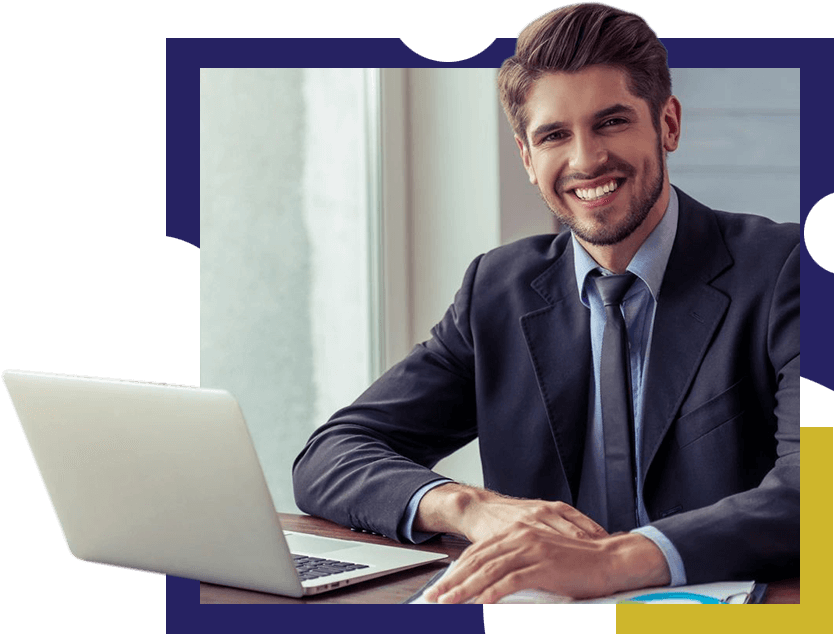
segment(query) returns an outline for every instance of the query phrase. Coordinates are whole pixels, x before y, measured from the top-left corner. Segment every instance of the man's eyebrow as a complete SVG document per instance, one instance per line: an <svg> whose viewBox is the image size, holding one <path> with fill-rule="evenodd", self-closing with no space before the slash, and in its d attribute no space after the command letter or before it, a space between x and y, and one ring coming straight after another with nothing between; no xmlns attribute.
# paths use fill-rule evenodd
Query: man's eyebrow
<svg viewBox="0 0 834 634"><path fill-rule="evenodd" d="M556 121L543 124L534 129L530 134L531 140L550 133L554 131L565 127L565 123L560 121Z"/></svg>
<svg viewBox="0 0 834 634"><path fill-rule="evenodd" d="M594 113L593 118L596 119L601 119L616 114L628 114L633 116L637 113L636 109L631 106L624 104L615 104Z"/></svg>
<svg viewBox="0 0 834 634"><path fill-rule="evenodd" d="M616 114L627 114L633 116L637 115L637 111L634 107L624 104L618 103L595 112L592 117L595 121ZM563 128L567 125L561 121L555 121L540 125L529 133L532 140Z"/></svg>

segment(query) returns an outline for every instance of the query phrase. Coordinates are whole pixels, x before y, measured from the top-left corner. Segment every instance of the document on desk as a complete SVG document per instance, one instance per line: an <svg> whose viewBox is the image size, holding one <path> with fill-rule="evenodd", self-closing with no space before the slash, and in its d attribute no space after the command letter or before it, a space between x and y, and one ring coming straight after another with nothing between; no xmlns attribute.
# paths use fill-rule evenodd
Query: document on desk
<svg viewBox="0 0 834 634"><path fill-rule="evenodd" d="M524 604L615 604L622 603L733 604L756 603L761 601L765 587L752 581L734 581L682 586L671 588L649 588L621 593L596 599L578 600L545 591L532 589L516 592L501 599L497 603ZM436 576L424 587L420 593L406 603L421 604L431 603L423 598L423 592L448 573L453 563L443 573Z"/></svg>

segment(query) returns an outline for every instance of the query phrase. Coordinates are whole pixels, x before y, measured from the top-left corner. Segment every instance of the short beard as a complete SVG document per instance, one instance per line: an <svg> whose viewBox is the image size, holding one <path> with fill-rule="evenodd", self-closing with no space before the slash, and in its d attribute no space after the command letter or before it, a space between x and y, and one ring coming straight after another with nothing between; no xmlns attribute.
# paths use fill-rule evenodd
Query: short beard
<svg viewBox="0 0 834 634"><path fill-rule="evenodd" d="M549 208L561 225L568 227L576 237L589 244L597 246L608 246L620 243L634 233L647 217L662 193L665 174L665 167L663 157L663 147L658 137L658 146L657 159L659 167L657 178L645 192L645 196L633 203L625 219L619 225L611 226L604 226L605 213L604 209L600 210L596 217L603 225L601 229L592 230L587 226L579 226L575 219L547 204Z"/></svg>

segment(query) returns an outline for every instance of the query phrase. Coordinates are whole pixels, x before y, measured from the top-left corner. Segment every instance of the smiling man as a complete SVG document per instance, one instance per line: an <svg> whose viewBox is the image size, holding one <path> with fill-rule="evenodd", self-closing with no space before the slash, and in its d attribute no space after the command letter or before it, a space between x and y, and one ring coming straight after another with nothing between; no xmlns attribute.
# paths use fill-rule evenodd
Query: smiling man
<svg viewBox="0 0 834 634"><path fill-rule="evenodd" d="M451 573L428 596L441 602L492 601L521 588L539 588L577 597L592 597L640 587L747 578L763 580L797 575L799 554L799 227L779 224L758 217L710 210L670 185L665 159L680 140L681 105L672 94L665 49L641 18L603 5L579 5L551 12L526 28L498 76L501 98L531 182L568 232L522 240L482 255L471 264L451 307L426 341L314 434L293 467L297 503L307 512L404 541L420 542L441 531L463 534L473 542ZM430 470L439 459L478 436L486 489L451 482Z"/></svg>

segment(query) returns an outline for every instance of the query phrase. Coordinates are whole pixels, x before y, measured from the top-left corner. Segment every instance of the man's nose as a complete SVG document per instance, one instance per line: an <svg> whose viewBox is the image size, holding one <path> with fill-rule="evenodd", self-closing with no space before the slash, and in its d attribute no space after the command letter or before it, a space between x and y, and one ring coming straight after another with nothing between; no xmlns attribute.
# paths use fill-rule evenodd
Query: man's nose
<svg viewBox="0 0 834 634"><path fill-rule="evenodd" d="M577 172L590 175L594 175L598 169L608 161L608 152L603 140L596 135L590 134L577 134L574 138L574 142L571 149L570 164L571 170Z"/></svg>

